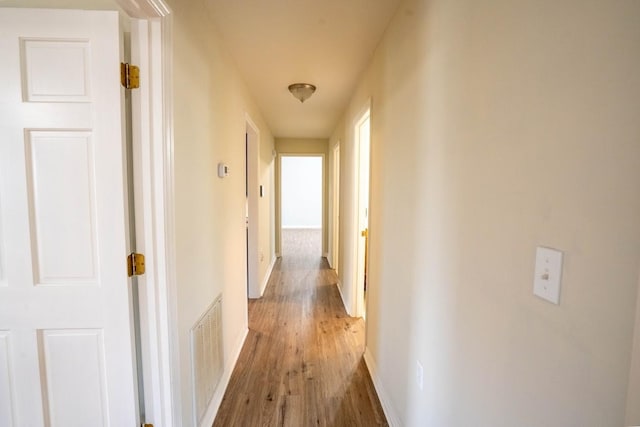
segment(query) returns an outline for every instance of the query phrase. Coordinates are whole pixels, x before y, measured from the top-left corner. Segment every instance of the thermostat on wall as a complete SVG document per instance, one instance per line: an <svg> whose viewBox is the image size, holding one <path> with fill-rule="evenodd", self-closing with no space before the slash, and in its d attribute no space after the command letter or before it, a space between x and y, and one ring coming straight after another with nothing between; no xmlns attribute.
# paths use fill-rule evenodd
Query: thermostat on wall
<svg viewBox="0 0 640 427"><path fill-rule="evenodd" d="M218 176L221 178L223 178L229 175L229 169L227 165L223 163L219 163L218 166Z"/></svg>

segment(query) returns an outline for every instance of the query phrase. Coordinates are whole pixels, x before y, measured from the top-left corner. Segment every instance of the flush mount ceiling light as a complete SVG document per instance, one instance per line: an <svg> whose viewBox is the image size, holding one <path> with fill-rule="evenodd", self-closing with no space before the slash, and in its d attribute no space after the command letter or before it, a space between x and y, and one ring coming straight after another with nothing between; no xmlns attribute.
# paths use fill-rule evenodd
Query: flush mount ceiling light
<svg viewBox="0 0 640 427"><path fill-rule="evenodd" d="M316 86L306 83L295 83L288 86L289 91L291 92L294 97L303 102L311 96L315 92Z"/></svg>

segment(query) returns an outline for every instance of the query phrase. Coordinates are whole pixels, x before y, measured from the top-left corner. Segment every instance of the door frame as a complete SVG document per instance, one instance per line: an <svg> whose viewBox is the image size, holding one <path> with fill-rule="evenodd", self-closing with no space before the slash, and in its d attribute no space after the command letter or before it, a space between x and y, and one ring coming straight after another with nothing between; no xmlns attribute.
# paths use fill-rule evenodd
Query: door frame
<svg viewBox="0 0 640 427"><path fill-rule="evenodd" d="M365 273L368 269L368 260L365 256L368 250L368 245L369 239L365 238L363 243L361 233L362 221L361 217L364 196L362 188L362 155L361 150L360 127L365 121L369 120L369 152L367 158L367 192L366 196L367 222L369 217L370 181L371 121L371 102L369 99L357 116L353 126L354 136L355 170L355 219L354 217L355 228L354 263L355 261L353 293L355 297L353 303L354 313L356 317L364 317L366 312L366 303L363 283L365 279Z"/></svg>
<svg viewBox="0 0 640 427"><path fill-rule="evenodd" d="M247 220L247 248L246 252L247 260L247 298L261 298L265 288L261 288L260 271L259 246L259 189L260 185L259 174L259 161L260 132L258 127L251 118L247 112L245 116L246 129L246 154L245 177L247 184L246 214Z"/></svg>
<svg viewBox="0 0 640 427"><path fill-rule="evenodd" d="M134 198L136 209L136 244L146 253L146 271L140 291L140 324L141 330L143 377L145 392L144 406L147 420L157 426L179 425L181 418L179 363L178 347L175 260L173 114L172 81L173 77L172 38L172 12L164 0L115 0L132 19L132 58L140 67L141 81L148 82L132 93L132 117L134 122L133 139Z"/></svg>
<svg viewBox="0 0 640 427"><path fill-rule="evenodd" d="M332 150L332 175L331 173L332 182L331 231L331 266L335 271L337 276L339 273L339 249L340 235L339 231L340 225L340 150L341 143L339 139Z"/></svg>

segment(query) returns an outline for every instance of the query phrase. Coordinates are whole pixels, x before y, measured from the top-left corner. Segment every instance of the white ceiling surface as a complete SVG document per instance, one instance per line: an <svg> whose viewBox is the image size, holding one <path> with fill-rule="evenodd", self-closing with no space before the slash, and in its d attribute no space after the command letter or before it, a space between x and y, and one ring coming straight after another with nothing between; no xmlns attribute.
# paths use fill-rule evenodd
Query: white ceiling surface
<svg viewBox="0 0 640 427"><path fill-rule="evenodd" d="M355 88L358 79L368 63L390 20L401 0L205 0L214 23L237 64L251 94L255 100L274 136L296 138L326 138L330 137ZM288 85L297 81L317 85L317 92L302 104L288 92Z"/></svg>

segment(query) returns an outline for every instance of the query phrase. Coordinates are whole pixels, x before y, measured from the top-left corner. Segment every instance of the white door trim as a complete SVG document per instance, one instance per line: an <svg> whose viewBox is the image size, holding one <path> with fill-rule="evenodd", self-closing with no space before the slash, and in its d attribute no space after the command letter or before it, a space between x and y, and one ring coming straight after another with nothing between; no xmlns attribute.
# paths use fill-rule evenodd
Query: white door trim
<svg viewBox="0 0 640 427"><path fill-rule="evenodd" d="M335 271L337 276L339 274L339 246L340 238L339 229L340 225L339 221L340 203L340 149L341 143L339 139L332 150L332 171L331 175L332 183L331 230L330 229L331 237L331 266Z"/></svg>
<svg viewBox="0 0 640 427"><path fill-rule="evenodd" d="M133 18L139 19L132 28L132 44L140 61L142 86L133 99L132 112L139 125L134 141L134 176L136 215L137 244L145 249L147 273L140 293L143 371L144 379L146 421L157 426L167 427L180 424L181 412L178 345L175 264L174 183L172 71L172 18L170 9L164 0L115 0Z"/></svg>
<svg viewBox="0 0 640 427"><path fill-rule="evenodd" d="M361 237L362 227L361 218L364 201L363 200L361 177L362 177L361 168L362 162L360 128L363 123L368 120L370 127L371 105L371 100L369 99L356 117L354 124L355 162L356 166L355 177L355 222L356 242L354 246L354 260L355 261L353 291L354 299L352 302L352 310L356 317L363 317L366 311L363 286L366 268L365 261L366 241ZM366 195L367 203L367 211L369 207L369 194ZM370 182L370 168L369 173L366 179ZM371 139L369 135L369 151ZM370 153L367 161L370 162Z"/></svg>
<svg viewBox="0 0 640 427"><path fill-rule="evenodd" d="M248 222L247 235L247 290L248 298L261 298L264 290L261 285L262 281L260 277L259 242L259 188L260 184L259 177L259 170L260 162L259 158L260 136L260 131L248 113L245 113L245 119L246 125L245 129L247 141L246 142L246 155L247 163L245 166L245 170L248 187L247 188L247 218Z"/></svg>

